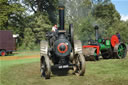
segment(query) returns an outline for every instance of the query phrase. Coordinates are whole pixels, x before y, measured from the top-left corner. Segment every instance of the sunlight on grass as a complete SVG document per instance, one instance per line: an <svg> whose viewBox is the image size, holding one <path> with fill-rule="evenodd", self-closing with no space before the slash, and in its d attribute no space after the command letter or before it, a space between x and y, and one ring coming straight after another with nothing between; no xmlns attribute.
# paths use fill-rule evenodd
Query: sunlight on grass
<svg viewBox="0 0 128 85"><path fill-rule="evenodd" d="M36 50L19 50L14 53L14 56L22 56L35 55L39 55L40 54L40 50L38 49L34 49Z"/></svg>

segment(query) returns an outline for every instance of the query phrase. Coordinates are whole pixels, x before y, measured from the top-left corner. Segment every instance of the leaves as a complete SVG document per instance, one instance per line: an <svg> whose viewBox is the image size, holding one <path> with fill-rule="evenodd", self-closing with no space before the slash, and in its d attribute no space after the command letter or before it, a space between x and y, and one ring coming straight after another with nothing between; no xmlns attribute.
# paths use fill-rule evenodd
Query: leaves
<svg viewBox="0 0 128 85"><path fill-rule="evenodd" d="M48 18L48 17L44 15L41 13L42 14L38 13L40 14L35 15L33 20L29 23L29 28L30 26L35 36L36 40L37 44L38 43L43 39L45 39L45 34L46 32L51 30L52 26L51 27L51 23Z"/></svg>
<svg viewBox="0 0 128 85"><path fill-rule="evenodd" d="M34 36L34 33L33 33L31 28L25 28L24 35L23 43L24 42L22 45L22 49L29 49L27 50L31 49L34 49L35 41L36 40Z"/></svg>
<svg viewBox="0 0 128 85"><path fill-rule="evenodd" d="M23 48L24 49L31 49L43 39L45 39L45 34L47 31L51 31L53 24L57 24L58 14L58 4L66 5L65 6L65 24L66 30L71 22L72 24L73 22L75 34L74 35L75 39L79 39L83 41L84 43L90 39L91 39L95 40L95 36L94 25L97 24L100 28L99 32L102 38L103 37L110 37L118 31L121 35L121 40L124 41L128 41L127 37L128 37L127 33L128 31L127 26L128 28L128 21L124 22L125 21L120 21L120 15L115 8L115 7L111 2L111 0L0 0L0 30L10 30L15 34L19 34L18 46Z"/></svg>

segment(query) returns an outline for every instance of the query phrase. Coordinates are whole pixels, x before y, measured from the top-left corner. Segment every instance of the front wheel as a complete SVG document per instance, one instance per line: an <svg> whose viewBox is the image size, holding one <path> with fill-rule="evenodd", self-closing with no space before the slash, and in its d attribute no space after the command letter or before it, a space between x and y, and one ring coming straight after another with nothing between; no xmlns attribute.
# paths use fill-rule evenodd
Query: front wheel
<svg viewBox="0 0 128 85"><path fill-rule="evenodd" d="M6 51L5 50L1 50L0 53L1 56L5 56L6 55Z"/></svg>
<svg viewBox="0 0 128 85"><path fill-rule="evenodd" d="M74 69L74 73L79 76L84 76L85 70L85 59L83 55L81 54L77 54L76 58L74 60L75 65L73 69Z"/></svg>
<svg viewBox="0 0 128 85"><path fill-rule="evenodd" d="M46 80L47 79L50 79L51 69L50 61L48 57L44 57L46 58L42 58L41 61L41 76L44 76Z"/></svg>

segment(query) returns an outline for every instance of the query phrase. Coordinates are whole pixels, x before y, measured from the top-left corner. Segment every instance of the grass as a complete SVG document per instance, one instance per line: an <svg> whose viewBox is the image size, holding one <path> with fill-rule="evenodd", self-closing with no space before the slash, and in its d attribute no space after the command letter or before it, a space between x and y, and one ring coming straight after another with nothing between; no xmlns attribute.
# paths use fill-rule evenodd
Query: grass
<svg viewBox="0 0 128 85"><path fill-rule="evenodd" d="M40 53L39 49L34 49L36 50L19 50L13 53L11 56L21 56L19 57L26 56L37 55L41 54Z"/></svg>
<svg viewBox="0 0 128 85"><path fill-rule="evenodd" d="M52 74L50 80L45 80L45 79L40 77L40 69L39 58L33 59L26 59L10 61L3 61L1 62L2 66L1 67L2 69L0 75L0 85L127 85L128 83L128 57L124 58L126 59L119 59L101 60L96 62L88 61L86 63L86 71L85 76L80 77L75 75L73 75L70 73L67 75L63 76L59 76Z"/></svg>
<svg viewBox="0 0 128 85"><path fill-rule="evenodd" d="M9 54L6 56L0 56L1 57L6 57L10 56L8 57L15 56L22 57L27 56L40 55L40 53L39 49L34 49L36 50L19 50L15 52L11 53L13 54Z"/></svg>
<svg viewBox="0 0 128 85"><path fill-rule="evenodd" d="M33 58L31 59L26 59L12 60L8 60L10 61L4 60L0 61L0 68L7 68L14 65L18 65L26 63L28 63L26 64L36 62L40 60L39 58Z"/></svg>

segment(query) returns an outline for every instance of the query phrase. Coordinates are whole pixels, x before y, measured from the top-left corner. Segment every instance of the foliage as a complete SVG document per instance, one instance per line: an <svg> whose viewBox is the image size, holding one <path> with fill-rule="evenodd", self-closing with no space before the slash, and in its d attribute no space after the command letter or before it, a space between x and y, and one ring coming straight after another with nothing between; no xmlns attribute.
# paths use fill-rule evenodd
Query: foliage
<svg viewBox="0 0 128 85"><path fill-rule="evenodd" d="M115 22L120 20L120 16L118 12L116 11L115 6L111 3L107 4L103 5L105 4L98 4L95 8L94 14L93 15L97 18L95 19L99 19L99 18L108 22L107 26L108 25L112 25L114 21Z"/></svg>
<svg viewBox="0 0 128 85"><path fill-rule="evenodd" d="M48 13L50 21L55 24L56 22L56 12L58 1L59 0L22 0L22 1L25 5L26 7L27 5L27 8L35 13L42 12Z"/></svg>
<svg viewBox="0 0 128 85"><path fill-rule="evenodd" d="M121 37L122 41L128 42L127 36L128 28L127 30L128 25L128 21L125 22L120 20L120 15L115 8L116 7L112 4L111 0L0 0L0 30L10 30L15 34L19 34L18 42L17 45L22 48L29 47L26 49L32 49L31 47L38 44L43 39L45 39L45 32L50 31L53 24L57 24L58 14L58 5L65 5L65 16L66 14L65 21L65 27L68 28L68 26L71 22L74 26L75 35L74 33L74 35L75 39L79 39L83 41L84 42L88 41L90 39L95 39L94 26L96 24L100 27L99 33L100 33L102 37L110 37L117 32L121 33ZM29 45L26 44L29 43Z"/></svg>
<svg viewBox="0 0 128 85"><path fill-rule="evenodd" d="M126 22L122 21L120 21L120 15L115 8L115 7L112 3L108 3L106 4L98 4L95 8L94 17L95 15L98 24L100 28L100 33L102 37L110 37L118 32L119 34L120 32L121 37L121 41L127 42L127 38L128 36L126 34L128 31Z"/></svg>
<svg viewBox="0 0 128 85"><path fill-rule="evenodd" d="M7 0L6 1L0 0L0 29L5 29L3 27L6 22L7 22L8 18L9 11L5 11L10 8L9 7L7 3Z"/></svg>
<svg viewBox="0 0 128 85"><path fill-rule="evenodd" d="M24 11L26 10L20 5L22 4L16 3L11 3L7 1L9 0L0 0L0 10L1 8L0 13L0 29L8 29L9 24L10 20L13 20L15 18L18 18L18 14L20 16L23 12ZM17 21L16 19L14 20Z"/></svg>
<svg viewBox="0 0 128 85"><path fill-rule="evenodd" d="M22 46L23 49L29 49L27 50L31 49L34 49L35 44L35 40L34 33L33 33L31 28L25 28L24 35L24 37L23 42L24 42Z"/></svg>
<svg viewBox="0 0 128 85"><path fill-rule="evenodd" d="M36 43L38 43L43 39L45 39L45 34L46 32L51 30L52 26L51 27L51 22L49 21L48 16L41 14L43 13L39 13L31 17L32 18L34 19L30 19L33 21L30 21L29 26L30 28L31 26L32 31L34 34L36 41Z"/></svg>
<svg viewBox="0 0 128 85"><path fill-rule="evenodd" d="M110 28L109 26L108 32L108 36L110 36L114 34L116 34L116 32L120 33L121 37L121 41L124 42L128 43L128 38L127 40L128 36L127 34L128 32L128 24L125 23L127 22L121 21L114 23Z"/></svg>
<svg viewBox="0 0 128 85"><path fill-rule="evenodd" d="M84 43L91 39L95 40L94 33L95 35L94 27L93 22L94 24L94 18L91 16L86 17L88 18L84 18L79 21L82 22L78 25L79 29L77 29L77 35L79 35L79 37L78 38L84 42Z"/></svg>

